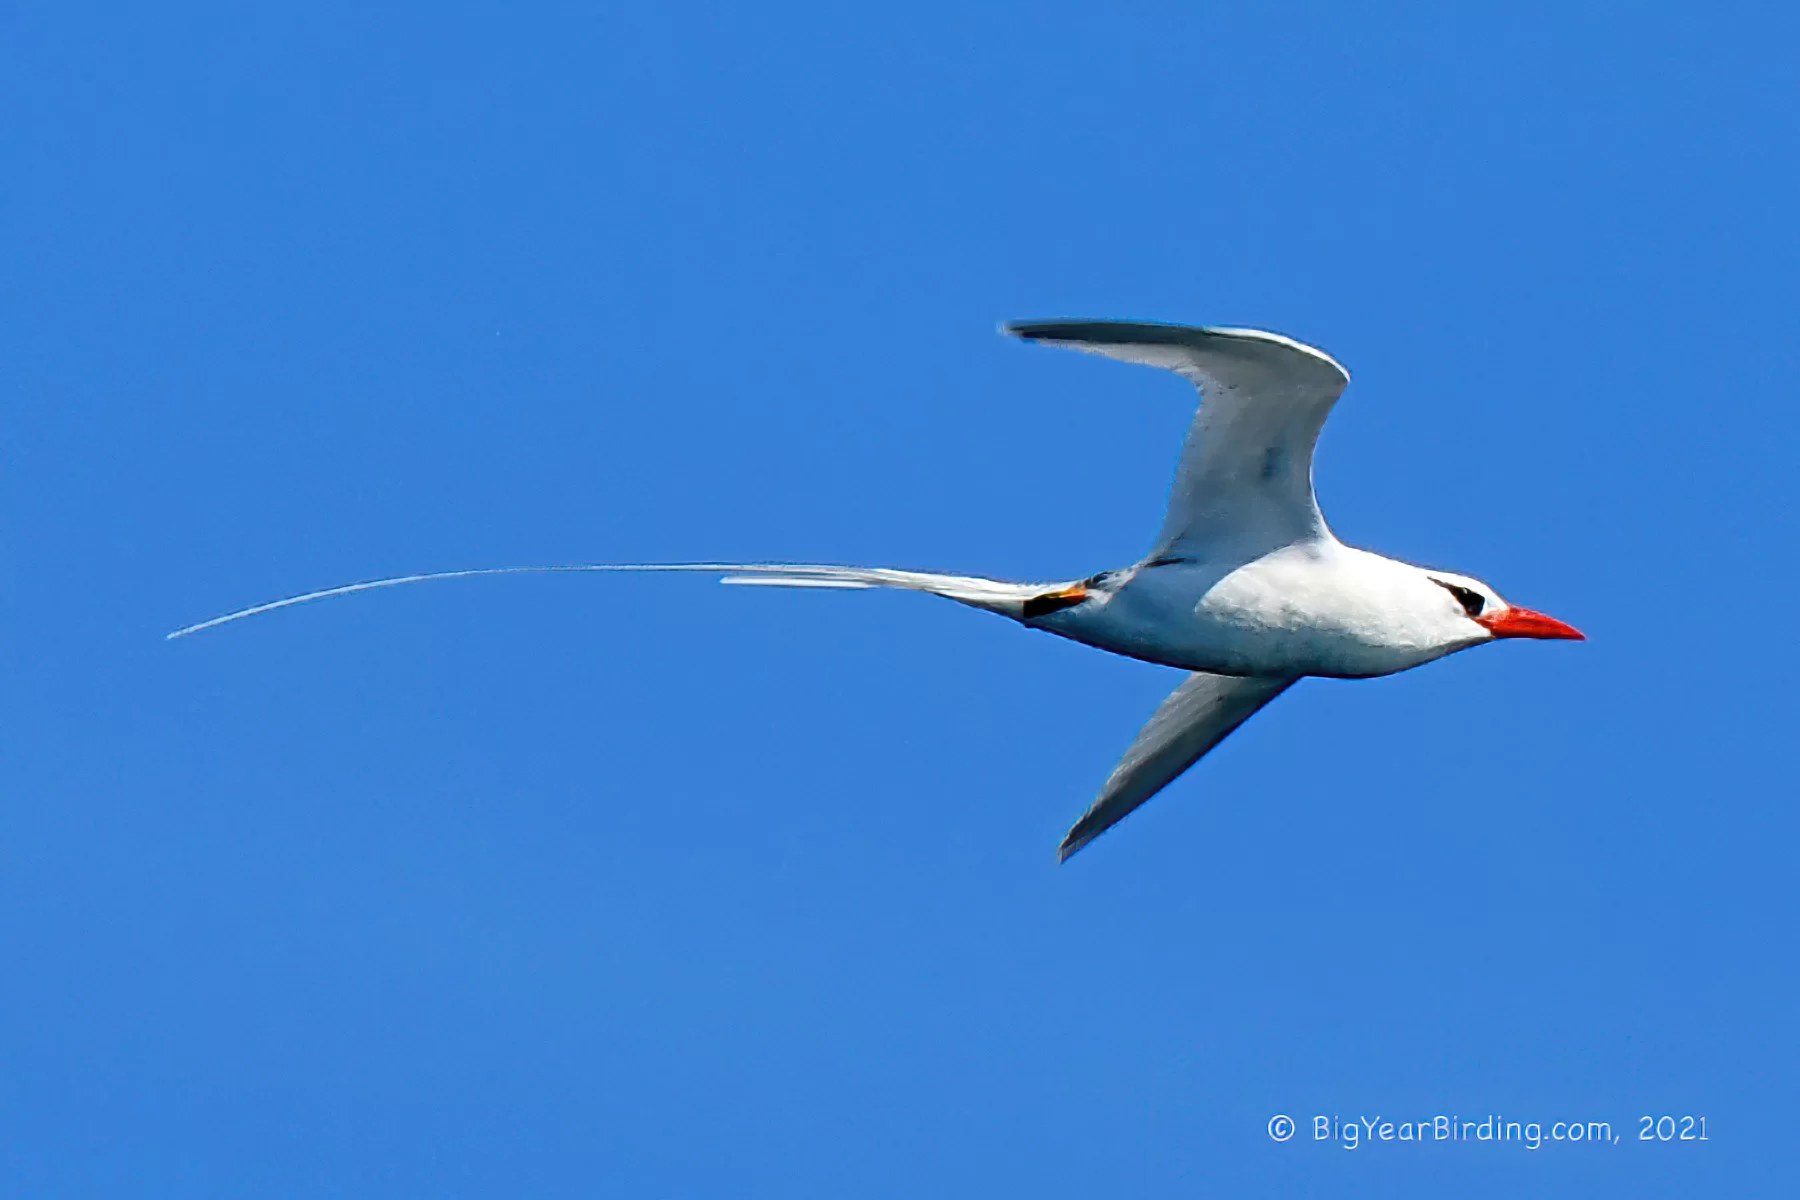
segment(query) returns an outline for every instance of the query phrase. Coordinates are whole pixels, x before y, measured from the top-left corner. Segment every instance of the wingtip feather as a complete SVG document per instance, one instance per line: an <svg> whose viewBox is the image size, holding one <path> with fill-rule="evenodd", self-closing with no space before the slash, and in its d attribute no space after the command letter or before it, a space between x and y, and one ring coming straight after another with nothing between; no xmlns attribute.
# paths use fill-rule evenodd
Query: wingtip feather
<svg viewBox="0 0 1800 1200"><path fill-rule="evenodd" d="M1068 322L1039 321L1003 321L998 328L1004 334L1029 341L1041 340L1054 328Z"/></svg>
<svg viewBox="0 0 1800 1200"><path fill-rule="evenodd" d="M1079 823L1072 828L1059 845L1057 851L1057 861L1059 865L1066 863L1068 859L1092 842L1098 834L1083 832Z"/></svg>

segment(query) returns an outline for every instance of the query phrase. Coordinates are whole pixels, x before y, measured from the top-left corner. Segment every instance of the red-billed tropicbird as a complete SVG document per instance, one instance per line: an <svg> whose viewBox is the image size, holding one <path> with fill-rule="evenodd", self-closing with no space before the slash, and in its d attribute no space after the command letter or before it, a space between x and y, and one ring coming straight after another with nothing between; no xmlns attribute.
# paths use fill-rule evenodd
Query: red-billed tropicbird
<svg viewBox="0 0 1800 1200"><path fill-rule="evenodd" d="M1324 521L1312 488L1312 457L1323 424L1350 377L1324 352L1276 334L1253 330L1107 321L1046 321L1004 325L1013 336L1176 371L1196 386L1203 398L1182 450L1161 533L1142 561L1063 584L1027 584L895 569L793 564L593 564L440 572L361 582L260 605L179 630L171 638L269 610L335 595L426 580L535 571L696 571L720 574L725 583L837 588L899 588L942 596L1099 649L1192 672L1157 709L1058 850L1065 860L1165 787L1267 703L1304 676L1363 678L1403 671L1466 648L1502 638L1578 639L1584 635L1559 620L1507 603L1487 584L1464 575L1414 566L1342 544Z"/></svg>

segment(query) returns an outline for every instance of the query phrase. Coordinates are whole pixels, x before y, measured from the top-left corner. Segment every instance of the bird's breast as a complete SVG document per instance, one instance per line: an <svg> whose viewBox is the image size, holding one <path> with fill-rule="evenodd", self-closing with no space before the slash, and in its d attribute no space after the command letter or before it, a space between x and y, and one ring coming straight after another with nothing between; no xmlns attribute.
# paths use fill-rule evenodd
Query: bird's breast
<svg viewBox="0 0 1800 1200"><path fill-rule="evenodd" d="M1406 580L1351 562L1349 569L1331 553L1302 550L1272 555L1225 572L1207 571L1202 564L1173 565L1140 571L1131 582L1088 616L1087 628L1073 636L1106 649L1186 669L1246 675L1378 676L1418 666L1454 649L1422 635L1406 618L1410 596Z"/></svg>

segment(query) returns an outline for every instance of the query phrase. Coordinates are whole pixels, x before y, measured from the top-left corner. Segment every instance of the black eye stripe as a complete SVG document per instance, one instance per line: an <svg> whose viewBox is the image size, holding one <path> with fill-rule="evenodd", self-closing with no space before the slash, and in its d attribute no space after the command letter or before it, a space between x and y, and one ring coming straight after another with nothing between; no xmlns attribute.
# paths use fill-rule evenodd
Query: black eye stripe
<svg viewBox="0 0 1800 1200"><path fill-rule="evenodd" d="M1464 609L1467 615L1472 618L1479 616L1485 606L1485 598L1474 590L1431 577L1433 582L1438 584L1451 593Z"/></svg>

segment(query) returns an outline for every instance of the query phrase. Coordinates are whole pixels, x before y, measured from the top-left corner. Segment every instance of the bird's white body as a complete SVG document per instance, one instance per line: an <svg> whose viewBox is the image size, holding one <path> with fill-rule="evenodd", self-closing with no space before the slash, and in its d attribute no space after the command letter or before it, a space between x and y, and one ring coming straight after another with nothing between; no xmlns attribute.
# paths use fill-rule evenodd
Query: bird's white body
<svg viewBox="0 0 1800 1200"><path fill-rule="evenodd" d="M1490 639L1493 634L1473 623L1451 594L1417 567L1348 546L1328 536L1271 551L1246 563L1169 562L1094 578L1085 602L1030 622L1032 626L1115 653L1188 670L1229 675L1371 677L1402 671Z"/></svg>
<svg viewBox="0 0 1800 1200"><path fill-rule="evenodd" d="M900 588L942 596L1099 649L1192 672L1155 713L1059 849L1064 859L1144 803L1273 698L1304 676L1365 677L1396 673L1498 637L1579 638L1580 633L1554 619L1508 604L1484 584L1469 577L1420 568L1344 545L1330 532L1311 488L1313 450L1322 426L1350 377L1332 357L1288 338L1260 331L1100 321L1008 325L1015 336L1175 371L1199 388L1203 398L1180 458L1163 527L1150 552L1136 565L1061 584L1029 584L897 569L785 564L598 565L443 572L351 584L261 605L177 631L172 638L261 612L324 597L433 579L534 570L697 571L721 574L727 583L840 588Z"/></svg>

